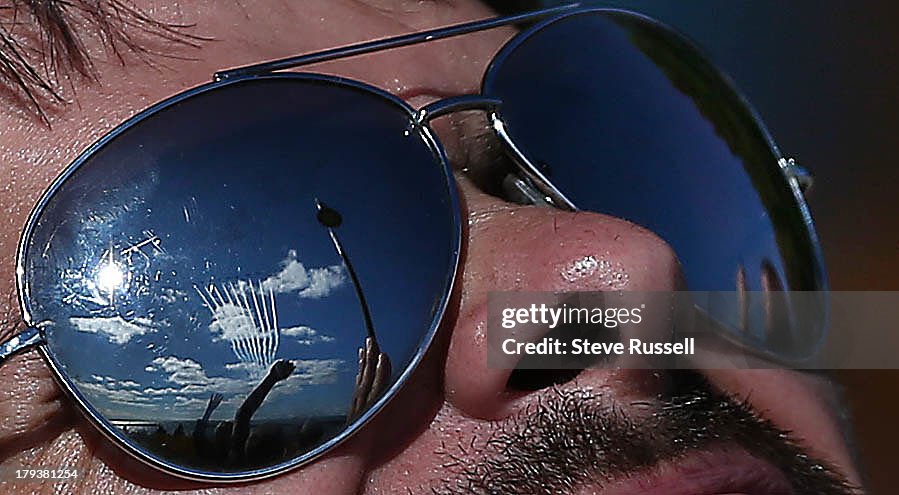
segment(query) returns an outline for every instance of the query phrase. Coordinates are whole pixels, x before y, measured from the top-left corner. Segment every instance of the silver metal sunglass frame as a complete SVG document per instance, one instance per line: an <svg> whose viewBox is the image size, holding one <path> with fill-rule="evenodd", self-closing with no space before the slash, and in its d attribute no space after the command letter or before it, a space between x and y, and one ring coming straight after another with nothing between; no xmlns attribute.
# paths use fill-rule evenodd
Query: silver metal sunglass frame
<svg viewBox="0 0 899 495"><path fill-rule="evenodd" d="M548 24L572 15L590 12L615 12L639 17L660 29L671 30L663 24L633 12L604 8L582 8L578 3L515 15L488 19L363 43L221 71L215 74L213 82L176 95L143 111L119 126L83 152L52 184L31 213L18 245L16 270L17 288L26 328L0 345L0 366L12 355L35 347L54 372L57 381L69 396L73 398L88 418L104 435L138 460L172 475L196 481L239 482L268 478L311 462L349 438L377 414L400 389L423 358L440 324L450 296L458 262L461 228L459 205L447 156L428 125L431 120L459 111L478 110L487 112L493 127L527 181L520 181L526 195L538 202L568 210L577 210L576 206L544 176L513 142L501 117L502 100L488 96L489 78L517 45ZM389 100L405 111L433 151L436 159L447 175L451 199L456 215L454 219L458 233L454 254L453 272L432 323L412 359L389 389L363 414L338 436L297 458L273 467L234 474L217 473L188 469L161 460L125 440L116 430L83 396L63 372L46 345L41 323L33 321L27 294L24 259L27 245L36 223L48 202L64 182L98 150L116 137L162 110L199 94L248 80L273 78L292 79L345 86ZM365 83L322 74L277 72L312 64L429 42L505 26L540 21L512 38L494 58L485 75L481 93L445 98L417 110L394 95ZM826 279L820 246L803 193L811 183L809 174L791 160L780 158L777 164L789 184L802 215L816 259L815 263L823 285L819 290L826 290ZM782 156L758 114L741 95L741 101L751 114L777 158ZM730 84L730 79L721 74L722 79ZM735 94L742 95L732 86Z"/></svg>

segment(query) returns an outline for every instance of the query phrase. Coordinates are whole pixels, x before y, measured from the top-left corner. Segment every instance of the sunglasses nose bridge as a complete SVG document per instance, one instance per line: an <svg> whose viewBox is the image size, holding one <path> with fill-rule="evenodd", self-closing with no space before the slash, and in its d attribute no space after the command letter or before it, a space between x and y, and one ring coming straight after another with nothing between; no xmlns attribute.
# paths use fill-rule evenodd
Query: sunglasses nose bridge
<svg viewBox="0 0 899 495"><path fill-rule="evenodd" d="M437 118L458 112L475 110L479 110L487 112L494 112L503 104L501 99L478 94L469 94L450 97L431 103L418 110L416 117L416 122L420 125L424 125Z"/></svg>
<svg viewBox="0 0 899 495"><path fill-rule="evenodd" d="M521 176L525 178L534 190L543 196L539 203L568 211L578 211L579 209L540 169L537 163L525 154L508 133L506 124L497 112L491 112L490 117L493 130L505 146L507 154L516 165Z"/></svg>
<svg viewBox="0 0 899 495"><path fill-rule="evenodd" d="M558 207L565 210L576 211L576 207L534 166L514 143L505 131L505 127L498 114L503 103L501 99L480 94L468 94L445 98L427 105L419 109L415 117L415 123L419 126L427 126L429 122L437 118L462 111L482 111L486 113L496 134L506 145L507 151L513 160L517 164L522 176L515 178L513 183L508 186L516 190L518 195L528 199L531 203Z"/></svg>
<svg viewBox="0 0 899 495"><path fill-rule="evenodd" d="M415 123L419 126L425 126L434 119L454 113L465 111L483 111L488 114L488 119L492 122L492 126L499 138L503 141L510 156L517 165L523 177L518 179L512 186L534 203L549 206L554 206L564 210L575 211L579 209L558 189L550 181L524 154L515 144L506 131L504 124L498 115L503 103L502 99L481 94L469 94L445 98L427 105L419 109L415 117Z"/></svg>

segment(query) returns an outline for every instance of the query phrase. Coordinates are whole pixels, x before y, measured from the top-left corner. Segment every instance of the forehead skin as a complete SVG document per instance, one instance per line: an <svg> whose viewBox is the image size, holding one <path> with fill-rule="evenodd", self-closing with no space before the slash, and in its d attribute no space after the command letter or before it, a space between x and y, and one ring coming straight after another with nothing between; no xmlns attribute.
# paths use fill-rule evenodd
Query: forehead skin
<svg viewBox="0 0 899 495"><path fill-rule="evenodd" d="M494 369L472 374L473 367L483 368L483 307L489 290L601 290L600 282L563 283L557 271L584 254L612 258L629 272L632 290L667 290L675 266L665 245L650 233L620 221L593 214L573 214L529 207L514 207L482 194L461 179L460 186L469 222L466 260L454 317L407 387L372 425L325 459L276 479L236 488L242 492L394 493L408 486L423 486L439 476L439 462L432 453L444 442L455 443L476 434L483 425L526 408L529 398L510 399L492 387L508 378ZM100 84L73 83L77 91L76 104L48 110L50 129L25 111L4 101L0 106L0 335L5 339L20 317L14 295L15 250L29 211L55 176L88 145L140 110L178 92L208 82L215 70L488 16L492 13L476 1L305 0L301 2L256 0L177 2L140 0L134 3L161 20L195 25L191 33L212 38L198 49L158 44L148 47L163 52L176 51L156 68L133 61L124 66L104 52L98 40L88 40L88 49L95 55ZM33 352L15 358L0 369L0 454L7 463L38 467L77 465L86 474L80 485L84 491L141 492L151 488L198 487L161 476L128 459L93 430L60 396L44 365ZM497 30L307 69L358 79L393 92L420 95L409 101L416 106L441 96L476 91L487 63L512 31ZM832 410L832 395L822 382L784 372L710 372L711 381L737 396L749 396L754 406L785 429L796 431L813 453L842 467L858 483ZM581 379L598 387L625 389L631 384L618 375L593 374ZM27 491L53 490L52 484L17 487ZM454 137L445 133L444 143L453 155Z"/></svg>
<svg viewBox="0 0 899 495"><path fill-rule="evenodd" d="M213 73L221 69L302 53L493 15L487 8L474 1L406 2L343 0L320 0L299 2L247 1L164 2L143 0L134 3L163 21L197 25L189 33L211 38L197 49L147 39L149 49L172 55L155 59L159 65L147 65L132 57L124 66L103 48L98 39L88 39L88 50L95 57L100 84L75 81L74 104L48 108L49 128L28 111L5 97L0 107L0 180L2 195L0 222L0 294L7 295L14 291L14 251L29 211L52 180L91 143L146 107L176 93L210 81ZM488 60L510 33L501 29L464 37L360 58L307 67L303 70L338 74L365 82L395 93L410 92L421 95L414 101L421 102L443 95L475 91ZM0 321L15 320L15 307L4 300L0 302Z"/></svg>

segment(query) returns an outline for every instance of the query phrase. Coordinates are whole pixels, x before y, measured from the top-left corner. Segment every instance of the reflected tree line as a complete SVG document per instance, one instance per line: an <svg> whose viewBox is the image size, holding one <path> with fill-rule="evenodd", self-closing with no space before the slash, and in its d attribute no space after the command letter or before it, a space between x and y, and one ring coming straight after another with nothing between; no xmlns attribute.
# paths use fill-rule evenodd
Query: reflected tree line
<svg viewBox="0 0 899 495"><path fill-rule="evenodd" d="M161 424L153 431L126 432L132 438L164 459L190 466L217 471L241 470L271 465L288 460L315 447L344 428L346 419L342 416L301 418L280 421L268 420L253 422L252 418L275 386L290 376L295 367L291 362L282 359L274 363L268 372L243 401L231 420L211 421L211 416L225 398L221 393L211 393L202 417L196 420L191 431L185 430L190 427L190 422L181 423L170 433Z"/></svg>

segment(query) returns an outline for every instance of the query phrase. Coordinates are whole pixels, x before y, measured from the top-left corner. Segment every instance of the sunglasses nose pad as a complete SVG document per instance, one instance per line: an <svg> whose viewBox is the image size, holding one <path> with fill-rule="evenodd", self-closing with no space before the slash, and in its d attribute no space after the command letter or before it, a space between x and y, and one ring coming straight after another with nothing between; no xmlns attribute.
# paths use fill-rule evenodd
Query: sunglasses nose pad
<svg viewBox="0 0 899 495"><path fill-rule="evenodd" d="M810 195L814 184L814 177L810 171L797 163L793 158L786 159L781 158L779 164L789 180L795 184L806 198Z"/></svg>

